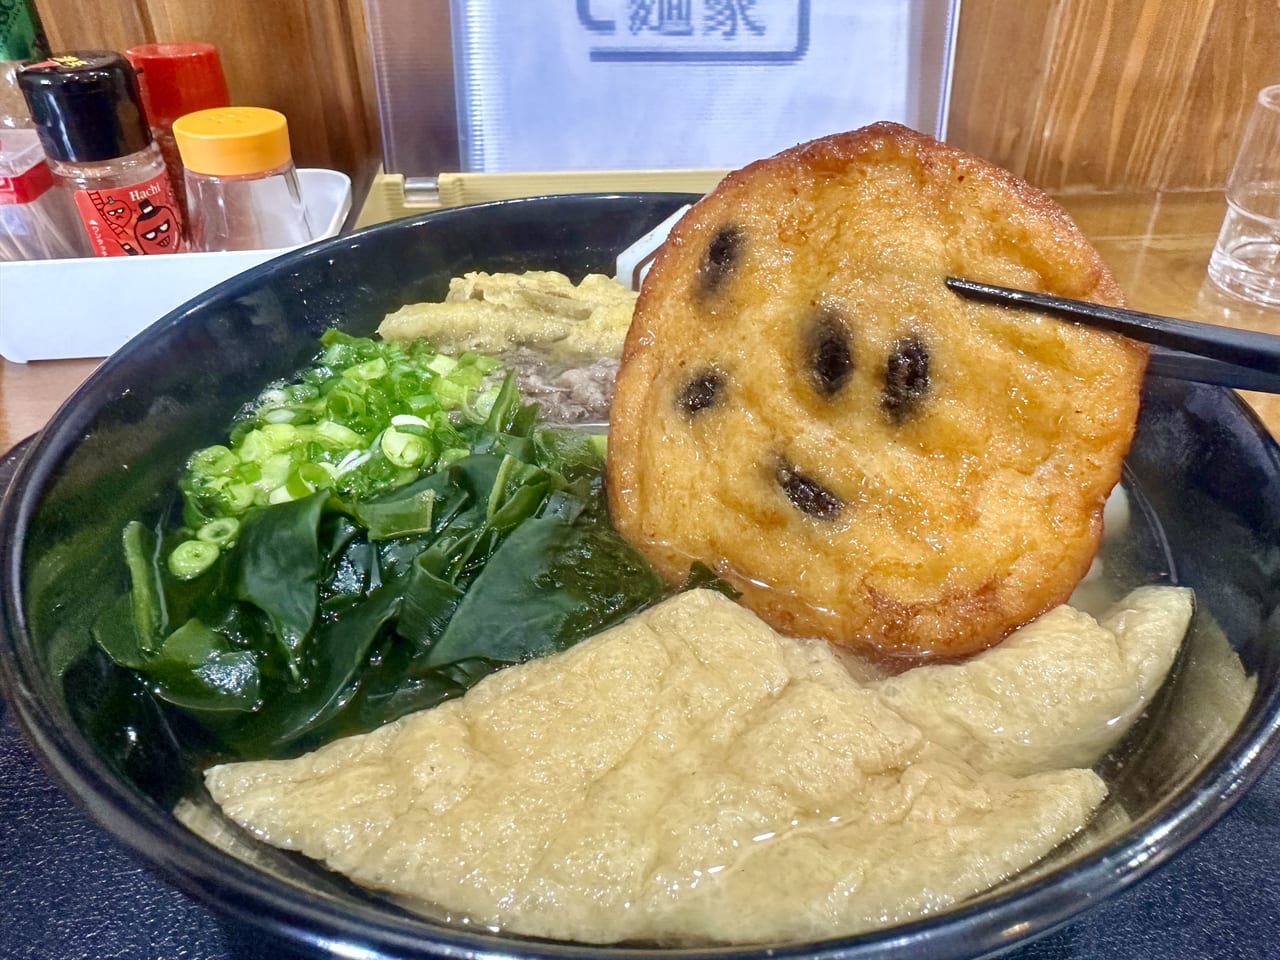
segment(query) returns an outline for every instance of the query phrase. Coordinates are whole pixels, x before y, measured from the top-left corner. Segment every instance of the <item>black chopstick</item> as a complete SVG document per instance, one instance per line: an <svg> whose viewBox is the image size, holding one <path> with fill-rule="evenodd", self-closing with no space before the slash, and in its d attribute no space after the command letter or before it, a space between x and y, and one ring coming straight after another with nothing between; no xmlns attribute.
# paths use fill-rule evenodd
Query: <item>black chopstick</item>
<svg viewBox="0 0 1280 960"><path fill-rule="evenodd" d="M1171 379L1218 385L1236 389L1275 393L1280 393L1280 374L1270 373L1156 345L1151 347L1147 368L1148 375Z"/></svg>
<svg viewBox="0 0 1280 960"><path fill-rule="evenodd" d="M1280 336L1213 324L1176 319L1148 313L947 276L945 283L953 291L968 298L1060 316L1124 335L1154 345L1149 370L1155 375L1217 384L1280 394Z"/></svg>

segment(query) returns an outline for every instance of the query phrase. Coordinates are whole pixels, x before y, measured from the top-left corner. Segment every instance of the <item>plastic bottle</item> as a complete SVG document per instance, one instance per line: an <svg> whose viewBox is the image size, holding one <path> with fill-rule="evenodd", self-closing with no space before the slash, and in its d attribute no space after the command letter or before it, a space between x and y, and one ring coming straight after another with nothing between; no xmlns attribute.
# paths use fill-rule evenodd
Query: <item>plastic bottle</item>
<svg viewBox="0 0 1280 960"><path fill-rule="evenodd" d="M109 51L78 51L22 66L17 77L52 172L70 194L94 256L108 256L175 253L185 249L181 216L164 161L146 123L134 72L122 55Z"/></svg>
<svg viewBox="0 0 1280 960"><path fill-rule="evenodd" d="M193 249L207 251L281 248L307 242L313 238L291 153L286 118L278 111L256 107L229 107L199 111L179 118L172 126L185 169L185 183L190 213L190 236Z"/></svg>
<svg viewBox="0 0 1280 960"><path fill-rule="evenodd" d="M217 49L212 44L199 42L140 44L126 50L126 56L136 73L145 114L152 133L164 157L185 221L186 215L183 168L172 130L173 121L189 112L230 105L228 89Z"/></svg>
<svg viewBox="0 0 1280 960"><path fill-rule="evenodd" d="M9 261L86 256L89 252L70 201L63 191L54 189L54 180L16 80L18 61L0 63L0 261Z"/></svg>

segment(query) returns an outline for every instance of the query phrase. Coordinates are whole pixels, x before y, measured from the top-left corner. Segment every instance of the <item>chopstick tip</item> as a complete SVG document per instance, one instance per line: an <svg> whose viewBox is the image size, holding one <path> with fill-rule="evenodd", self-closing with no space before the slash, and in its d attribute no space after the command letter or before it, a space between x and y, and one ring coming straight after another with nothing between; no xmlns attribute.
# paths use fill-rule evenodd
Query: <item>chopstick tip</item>
<svg viewBox="0 0 1280 960"><path fill-rule="evenodd" d="M949 289L959 292L982 292L992 288L988 285L960 277L954 276L945 276L944 283Z"/></svg>

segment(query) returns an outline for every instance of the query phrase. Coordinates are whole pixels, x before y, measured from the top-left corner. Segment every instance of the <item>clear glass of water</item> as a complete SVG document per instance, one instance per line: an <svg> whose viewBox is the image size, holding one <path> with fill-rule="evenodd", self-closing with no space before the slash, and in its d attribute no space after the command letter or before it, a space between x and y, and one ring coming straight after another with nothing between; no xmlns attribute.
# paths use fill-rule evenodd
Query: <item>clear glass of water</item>
<svg viewBox="0 0 1280 960"><path fill-rule="evenodd" d="M1214 284L1232 295L1269 306L1280 307L1280 84L1260 90L1250 117L1226 190L1227 212L1208 266L1208 275Z"/></svg>

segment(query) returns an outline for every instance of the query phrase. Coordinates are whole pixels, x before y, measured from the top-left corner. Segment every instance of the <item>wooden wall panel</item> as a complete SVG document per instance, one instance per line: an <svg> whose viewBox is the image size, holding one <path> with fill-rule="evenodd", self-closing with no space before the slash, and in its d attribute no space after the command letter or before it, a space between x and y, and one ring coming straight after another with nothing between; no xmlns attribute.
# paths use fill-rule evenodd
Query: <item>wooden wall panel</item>
<svg viewBox="0 0 1280 960"><path fill-rule="evenodd" d="M1202 185L1217 187L1224 185L1244 130L1244 125L1260 88L1280 82L1280 0L1220 0L1214 4L1205 43L1196 62L1193 81L1189 86L1180 137L1198 148L1194 151L1172 151L1165 172L1165 185L1174 188L1192 188Z"/></svg>
<svg viewBox="0 0 1280 960"><path fill-rule="evenodd" d="M37 0L37 7L54 50L101 48L121 50L142 42L204 40L218 46L233 103L275 108L287 115L295 160L299 166L330 167L355 176L380 152L371 65L361 0L129 0Z"/></svg>
<svg viewBox="0 0 1280 960"><path fill-rule="evenodd" d="M1144 0L962 0L949 129L951 141L1005 165L1050 191L1081 189L1126 190L1216 189L1224 185L1246 115L1258 88L1280 81L1280 0L1198 0L1184 3Z"/></svg>

